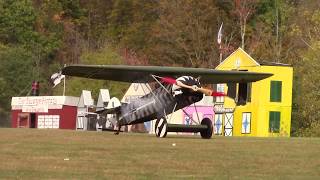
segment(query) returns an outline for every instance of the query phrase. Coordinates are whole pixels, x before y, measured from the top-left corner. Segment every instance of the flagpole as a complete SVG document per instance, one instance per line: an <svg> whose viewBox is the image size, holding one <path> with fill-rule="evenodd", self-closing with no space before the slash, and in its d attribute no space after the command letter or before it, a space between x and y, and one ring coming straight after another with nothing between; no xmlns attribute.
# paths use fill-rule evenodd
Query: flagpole
<svg viewBox="0 0 320 180"><path fill-rule="evenodd" d="M65 79L67 78L64 78L64 83L63 92L63 96L65 96L65 84L66 80Z"/></svg>
<svg viewBox="0 0 320 180"><path fill-rule="evenodd" d="M64 83L63 92L63 96L65 96L65 95L66 85L65 87L66 83L66 77L64 77ZM64 64L64 67L66 67L66 64Z"/></svg>
<svg viewBox="0 0 320 180"><path fill-rule="evenodd" d="M219 61L219 65L222 61L222 47L220 42L219 46L220 56Z"/></svg>

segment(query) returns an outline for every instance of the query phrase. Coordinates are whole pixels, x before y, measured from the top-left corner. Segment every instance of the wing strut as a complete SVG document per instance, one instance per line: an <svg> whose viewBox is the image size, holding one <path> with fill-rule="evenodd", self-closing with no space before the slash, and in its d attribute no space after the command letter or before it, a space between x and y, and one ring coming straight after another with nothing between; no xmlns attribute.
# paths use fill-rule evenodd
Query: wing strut
<svg viewBox="0 0 320 180"><path fill-rule="evenodd" d="M162 104L162 103L159 99L153 92L151 88L147 86L147 87L152 95L153 95L154 98L157 99L158 102Z"/></svg>
<svg viewBox="0 0 320 180"><path fill-rule="evenodd" d="M200 120L197 109L195 103L193 104L197 115L198 122L200 125Z"/></svg>
<svg viewBox="0 0 320 180"><path fill-rule="evenodd" d="M182 110L186 116L188 116L191 121L196 124L200 124L194 120L182 107L181 111Z"/></svg>
<svg viewBox="0 0 320 180"><path fill-rule="evenodd" d="M162 78L160 77L161 76L151 75L154 80L164 89L165 89L166 92L170 94L170 92L166 89L168 88L165 88L162 84L157 78Z"/></svg>
<svg viewBox="0 0 320 180"><path fill-rule="evenodd" d="M174 113L176 109L177 103L176 103L171 113L169 120L170 123L171 121L171 117L172 119L173 113Z"/></svg>
<svg viewBox="0 0 320 180"><path fill-rule="evenodd" d="M162 77L158 76L150 74L151 77L164 89L167 93L171 95L171 94L166 87L162 86L164 85L156 78L160 78ZM160 101L156 95L155 95L150 87L147 87L152 94L155 99L156 99L163 105L161 101Z"/></svg>

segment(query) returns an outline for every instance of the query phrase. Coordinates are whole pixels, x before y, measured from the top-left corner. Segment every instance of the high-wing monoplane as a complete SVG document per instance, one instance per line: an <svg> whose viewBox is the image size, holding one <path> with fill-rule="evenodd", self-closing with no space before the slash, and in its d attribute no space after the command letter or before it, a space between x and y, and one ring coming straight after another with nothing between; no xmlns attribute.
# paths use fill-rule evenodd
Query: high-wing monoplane
<svg viewBox="0 0 320 180"><path fill-rule="evenodd" d="M148 83L155 82L158 88L150 89L149 93L129 103L124 103L117 107L111 108L106 108L97 112L100 114L115 114L113 122L116 127L118 127L117 134L119 133L121 126L135 124L150 121L156 119L155 131L157 137L165 137L168 132L200 132L202 138L211 138L213 129L212 122L209 118L202 119L201 123L197 125L167 124L167 115L185 107L193 104L201 100L204 95L211 96L225 96L225 94L220 92L216 92L208 88L204 88L200 83L208 84L227 83L247 83L261 80L273 75L266 73L249 72L241 71L225 71L200 68L167 67L153 66L138 66L116 65L70 65L62 69L62 74L67 75L95 79L109 80L133 83Z"/></svg>

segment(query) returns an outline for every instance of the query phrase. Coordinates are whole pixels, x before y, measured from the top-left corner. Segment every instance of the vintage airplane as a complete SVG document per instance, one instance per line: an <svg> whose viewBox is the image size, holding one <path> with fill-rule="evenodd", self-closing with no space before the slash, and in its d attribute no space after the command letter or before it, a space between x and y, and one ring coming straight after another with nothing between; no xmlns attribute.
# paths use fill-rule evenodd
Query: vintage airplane
<svg viewBox="0 0 320 180"><path fill-rule="evenodd" d="M129 103L124 103L117 107L110 109L106 108L97 112L99 114L115 114L115 120L112 122L118 127L117 134L122 126L140 123L156 119L155 131L157 137L165 137L168 132L200 132L202 138L211 138L213 129L212 122L209 118L204 118L199 125L167 124L167 115L185 107L193 104L201 100L204 95L211 96L222 96L226 95L201 86L200 81L205 84L230 83L245 83L258 81L271 76L273 74L239 71L226 71L198 68L169 67L151 66L138 66L116 65L72 65L62 68L62 74L65 75L96 79L110 80L133 83L146 83L157 82L158 88L150 89L150 93L143 96Z"/></svg>

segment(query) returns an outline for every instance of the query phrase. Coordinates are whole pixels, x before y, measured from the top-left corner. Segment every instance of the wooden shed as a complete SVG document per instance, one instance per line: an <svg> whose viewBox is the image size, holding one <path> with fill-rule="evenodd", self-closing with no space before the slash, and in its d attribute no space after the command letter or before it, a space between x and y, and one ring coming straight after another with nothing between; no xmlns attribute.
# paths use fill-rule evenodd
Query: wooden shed
<svg viewBox="0 0 320 180"><path fill-rule="evenodd" d="M12 97L11 105L12 107L11 115L13 128L43 128L66 129L76 129L77 111L77 106L79 101L79 97L63 96L28 96L24 97Z"/></svg>

